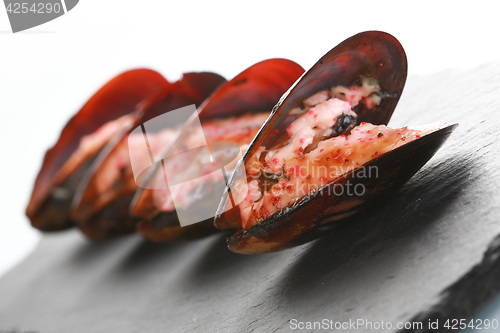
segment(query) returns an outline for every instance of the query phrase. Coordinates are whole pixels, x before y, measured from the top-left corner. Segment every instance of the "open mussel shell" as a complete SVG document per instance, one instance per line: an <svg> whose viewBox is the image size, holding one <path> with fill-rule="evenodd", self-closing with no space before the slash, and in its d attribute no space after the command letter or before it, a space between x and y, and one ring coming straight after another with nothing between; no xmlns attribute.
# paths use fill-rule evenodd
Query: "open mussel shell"
<svg viewBox="0 0 500 333"><path fill-rule="evenodd" d="M77 157L73 155L79 148L82 138L94 133L104 124L122 118L121 125L126 124L131 120L124 116L134 113L137 104L152 93L171 84L157 72L147 69L138 69L125 72L112 79L93 95L74 117L65 126L56 144L46 152L43 163L36 180L29 203L26 210L26 214L34 227L44 231L50 231L64 229L73 225L70 215L70 207L74 192L85 172L107 140L92 146L88 151L83 150Z"/></svg>
<svg viewBox="0 0 500 333"><path fill-rule="evenodd" d="M376 125L387 124L390 119L403 90L407 75L407 59L403 48L396 38L389 34L377 30L360 33L345 40L327 53L309 70L294 85L275 107L271 116L266 122L248 149L237 169L244 168L244 164L247 158L253 155L261 146L271 147L278 142L288 126L300 116L295 111L303 106L304 100L322 91L327 91L336 86L350 87L359 83L361 78L369 78L377 80L380 86L382 95L381 103L373 109L369 110L361 104L356 107L357 123L368 122ZM221 202L215 221L215 227L222 229L236 229L241 227L240 215L238 206L223 212L227 204L228 196L227 191ZM234 173L228 185L231 186L234 181Z"/></svg>
<svg viewBox="0 0 500 333"><path fill-rule="evenodd" d="M220 229L242 229L228 239L229 249L239 253L255 253L276 251L302 244L320 236L323 231L355 214L374 198L395 190L405 182L429 160L450 134L454 126L438 127L432 132L369 161L322 186L319 191L310 193L291 206L285 207L251 227L243 231L240 208L229 203L229 190L225 192L214 221L215 226ZM357 124L365 122L377 125L386 125L389 121L402 92L407 74L407 62L405 53L400 43L392 36L384 32L368 31L356 35L346 40L327 53L307 72L281 100L252 143L229 181L228 188L232 189L237 175L245 172L245 162L261 149L270 149L280 141L288 126L308 110L303 101L320 92L327 91L334 87L351 87L360 86L359 82L364 79L375 80L379 86L380 104L370 108L362 103L352 107L357 116ZM360 184L367 190L363 195L351 197L336 194L335 189L349 181L354 186ZM377 179L354 177L361 169L371 166L377 167L380 175ZM232 197L242 196L237 193L231 193Z"/></svg>
<svg viewBox="0 0 500 333"><path fill-rule="evenodd" d="M380 199L398 189L410 178L431 158L447 139L457 125L445 125L434 131L378 157L346 174L325 186L320 190L298 202L293 206L246 230L241 230L227 240L228 246L231 251L243 254L251 254L277 251L304 244L321 236L326 231L332 229L346 219L365 209L375 199ZM348 181L352 189L358 186L364 190L362 195L339 191L335 188L344 186ZM376 169L376 176L368 177L366 170Z"/></svg>
<svg viewBox="0 0 500 333"><path fill-rule="evenodd" d="M295 62L285 59L270 59L258 63L250 67L223 85L206 100L198 110L198 116L202 126L206 121L238 116L250 113L254 114L264 111L270 111L287 89L302 75L304 70ZM195 224L183 227L180 226L177 212L161 212L153 203L153 189L143 188L136 193L131 209L134 216L143 217L136 230L146 238L155 241L177 241L198 238L218 231L213 225L214 208L211 217ZM183 145L183 141L179 140L171 146L172 151ZM204 206L204 198L196 204ZM165 195L170 195L168 188L160 191L165 191ZM158 168L151 171L151 179L154 173L158 171ZM186 133L190 128L190 124L185 125Z"/></svg>
<svg viewBox="0 0 500 333"><path fill-rule="evenodd" d="M127 139L132 130L144 123L156 117L177 109L193 104L199 106L225 79L218 74L206 72L199 73L185 73L180 80L153 93L138 105L137 116L134 121L121 129L102 151L79 185L73 202L72 217L79 229L88 237L92 239L99 239L134 232L137 219L131 216L129 212L129 207L134 194L138 187L135 182L128 155L128 148ZM157 130L173 130L182 124L169 123L165 124L168 128L161 128Z"/></svg>

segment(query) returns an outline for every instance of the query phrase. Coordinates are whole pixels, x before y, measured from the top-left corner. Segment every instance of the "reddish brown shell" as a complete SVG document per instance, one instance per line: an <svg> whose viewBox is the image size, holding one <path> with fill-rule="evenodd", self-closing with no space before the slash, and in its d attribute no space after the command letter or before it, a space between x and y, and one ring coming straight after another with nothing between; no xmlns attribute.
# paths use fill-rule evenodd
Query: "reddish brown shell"
<svg viewBox="0 0 500 333"><path fill-rule="evenodd" d="M303 74L303 69L296 63L286 59L270 59L258 63L250 67L222 86L207 100L203 104L197 112L202 123L208 119L221 118L240 115L250 112L260 112L272 109L282 94ZM138 230L144 237L156 241L170 241L204 236L215 231L211 219L185 228L180 228L176 213L161 213L152 203L152 189L140 189L136 194L132 206L133 215L144 218L138 225Z"/></svg>
<svg viewBox="0 0 500 333"><path fill-rule="evenodd" d="M147 69L137 69L125 72L117 76L104 85L100 90L96 92L80 110L65 126L56 144L46 152L42 166L35 182L30 201L26 210L26 214L30 219L33 226L41 230L47 231L63 229L71 226L72 222L69 217L69 209L73 193L69 193L62 198L58 195L56 189L64 182L69 190L71 192L77 184L88 164L87 160L76 168L75 172L70 174L55 176L77 148L82 137L95 132L101 125L133 112L139 102L152 93L171 84L157 72Z"/></svg>
<svg viewBox="0 0 500 333"><path fill-rule="evenodd" d="M407 75L407 62L405 53L400 43L392 36L384 32L370 31L355 35L335 47L324 56L302 77L276 107L272 115L266 122L240 163L239 168L244 167L245 160L254 154L259 147L272 147L297 116L289 111L302 104L303 100L317 93L335 86L353 87L362 77L377 79L383 93L382 103L369 113L364 107L355 109L358 123L369 122L376 125L387 124L401 95ZM246 253L253 253L277 251L304 243L320 236L326 228L325 223L336 223L362 209L364 203L374 196L392 191L405 182L428 161L446 139L454 128L450 126L425 136L369 162L385 170L384 178L365 184L368 189L366 197L358 198L360 202L353 203L347 198L331 195L333 187L350 179L356 170L335 180L320 191L305 198L294 206L283 211L246 230L241 230L227 240L229 247L233 252ZM241 220L238 206L226 211L228 197L227 192L222 200L215 218L215 226L221 229L241 228ZM325 214L330 209L337 213ZM231 178L229 186L235 181ZM354 185L359 180L353 179Z"/></svg>
<svg viewBox="0 0 500 333"><path fill-rule="evenodd" d="M348 87L356 83L361 77L365 77L377 79L384 94L381 105L377 106L374 110L356 109L358 124L365 121L376 125L383 124L388 124L403 90L407 75L407 59L403 48L396 38L389 34L377 31L370 31L358 34L344 41L327 53L310 69L301 78L275 108L271 119L263 126L263 130L252 144L254 148L260 145L271 146L292 121L296 119L295 115L289 114L292 109L302 104L303 100L319 92L335 86L343 86Z"/></svg>
<svg viewBox="0 0 500 333"><path fill-rule="evenodd" d="M327 90L337 85L349 87L355 83L362 77L368 77L377 79L386 97L379 106L369 112L365 108L355 111L358 115L357 122L370 122L374 124L387 124L391 116L403 90L407 74L407 62L406 55L402 46L392 35L377 31L370 31L358 34L342 42L327 53L295 83L293 87L274 109L272 116L266 122L259 134L252 143L244 158L253 155L259 146L272 147L286 130L286 128L298 117L290 112L294 108L303 104L303 100L321 91ZM218 228L225 229L237 228L241 227L239 209L236 207L216 216L215 224ZM221 202L221 209L227 199L227 195Z"/></svg>
<svg viewBox="0 0 500 333"><path fill-rule="evenodd" d="M192 104L199 106L225 79L217 74L206 72L200 73L187 73L183 75L182 79L159 90L140 103L135 121L126 126L103 150L80 184L76 192L72 210L72 217L81 231L90 238L95 239L109 237L134 231L137 220L129 214L129 206L135 192L138 188L134 181L133 176L130 172L122 172L119 180L113 183L109 191L103 193L99 183L100 177L113 162L114 155L122 149L127 149L127 138L131 131L139 125L164 113ZM171 124L173 129L176 124Z"/></svg>

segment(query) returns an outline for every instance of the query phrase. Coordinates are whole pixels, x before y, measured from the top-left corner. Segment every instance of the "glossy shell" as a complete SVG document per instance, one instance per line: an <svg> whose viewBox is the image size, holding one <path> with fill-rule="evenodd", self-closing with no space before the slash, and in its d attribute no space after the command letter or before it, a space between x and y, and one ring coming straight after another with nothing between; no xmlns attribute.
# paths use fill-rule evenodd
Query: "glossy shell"
<svg viewBox="0 0 500 333"><path fill-rule="evenodd" d="M90 238L97 239L133 232L138 219L131 216L129 212L129 206L137 187L131 174L126 172L122 172L119 180L115 181L107 191L103 191L101 181L109 169L114 167L115 159L122 149L128 150L127 140L128 136L133 129L145 122L169 111L193 104L198 106L221 84L226 80L217 74L204 72L202 73L187 73L183 75L182 79L159 90L149 96L139 104L135 121L122 128L121 132L105 147L80 184L76 192L72 210L72 217L81 231ZM173 128L182 124L171 124Z"/></svg>
<svg viewBox="0 0 500 333"><path fill-rule="evenodd" d="M346 40L324 55L294 86L275 108L271 119L263 126L263 130L252 144L253 148L260 145L271 146L291 122L296 119L296 115L289 114L292 109L302 104L303 100L321 91L334 86L344 86L348 87L356 83L362 76L377 79L385 96L381 104L374 110L369 111L364 108L356 110L358 123L365 122L376 124L388 124L403 90L407 75L407 62L406 55L400 43L391 35L381 32L372 31L358 34Z"/></svg>
<svg viewBox="0 0 500 333"><path fill-rule="evenodd" d="M250 112L258 112L271 110L281 96L300 76L303 72L302 68L294 62L284 59L269 59L256 64L250 67L219 88L210 98L203 103L198 112L201 123L207 120L238 116ZM172 212L168 213L160 212L152 203L153 190L148 189L140 189L136 195L132 207L132 211L135 216L144 217L138 225L138 232L148 239L156 241L170 241L190 239L201 237L216 231L213 225L213 218L187 227L181 228L176 214ZM172 147L176 146L175 142Z"/></svg>
<svg viewBox="0 0 500 333"><path fill-rule="evenodd" d="M44 231L48 231L64 229L72 226L73 222L70 218L70 206L74 191L85 171L90 165L95 156L89 156L67 171L61 169L78 147L82 137L93 133L104 124L123 116L134 112L137 104L152 93L171 84L157 72L147 69L137 69L125 72L114 78L97 91L71 120L66 124L56 144L46 152L43 163L36 180L26 212L33 226Z"/></svg>
<svg viewBox="0 0 500 333"><path fill-rule="evenodd" d="M266 219L262 222L246 230L241 230L228 239L229 248L235 252L247 254L276 251L302 244L318 237L326 230L356 213L375 197L395 190L405 182L428 161L453 130L455 126L447 126L387 153L334 180L315 193L307 196L295 204ZM276 107L272 115L265 124L240 163L238 168L244 168L244 162L260 147L272 147L286 129L298 116L290 111L301 105L304 100L318 92L337 86L351 87L363 77L376 79L380 85L383 95L382 103L370 112L363 107L355 108L358 123L367 122L377 125L387 124L402 93L407 73L407 62L403 48L394 37L386 33L375 31L370 31L358 34L344 41L325 55L302 77ZM228 196L226 191L215 219L215 226L221 229L241 229L241 222L238 207L222 212L227 204ZM350 198L331 194L334 187L342 184L349 180L354 184L363 183L368 191L362 197ZM353 177L360 168L375 164L383 176L374 180ZM230 179L230 186L235 179Z"/></svg>

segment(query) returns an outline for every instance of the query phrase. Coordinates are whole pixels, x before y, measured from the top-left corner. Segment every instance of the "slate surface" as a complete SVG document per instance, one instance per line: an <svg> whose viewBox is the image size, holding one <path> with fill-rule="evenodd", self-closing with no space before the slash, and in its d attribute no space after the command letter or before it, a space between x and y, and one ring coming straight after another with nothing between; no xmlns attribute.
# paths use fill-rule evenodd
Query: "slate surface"
<svg viewBox="0 0 500 333"><path fill-rule="evenodd" d="M424 77L410 77L403 96L392 121L392 125L419 125L443 120L461 123L449 140L431 161L398 192L375 210L315 242L279 253L250 256L236 255L225 249L224 233L186 244L157 245L145 242L135 235L103 243L89 243L75 231L45 236L36 250L22 263L0 279L0 332L106 332L172 332L192 331L255 332L290 331L290 320L317 321L325 318L338 322L361 319L375 323L383 321L394 323L420 319L426 325L428 319L470 318L500 290L500 168L498 126L500 122L500 63L465 71L447 71ZM349 331L365 331L359 327ZM394 328L379 331L398 331Z"/></svg>

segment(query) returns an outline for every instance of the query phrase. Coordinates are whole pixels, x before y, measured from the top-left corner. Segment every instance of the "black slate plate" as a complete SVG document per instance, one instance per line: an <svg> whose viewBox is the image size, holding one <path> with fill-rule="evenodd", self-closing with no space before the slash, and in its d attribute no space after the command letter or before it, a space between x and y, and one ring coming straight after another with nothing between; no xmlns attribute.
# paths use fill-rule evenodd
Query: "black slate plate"
<svg viewBox="0 0 500 333"><path fill-rule="evenodd" d="M395 195L375 209L313 243L278 253L250 256L237 255L225 250L225 233L190 243L166 245L151 244L133 236L102 243L89 243L74 230L45 236L39 246L26 260L0 279L0 332L16 329L20 332L95 332L266 331L290 331L290 320L309 321L331 320L338 322L361 319L374 323L422 320L425 329L429 319L439 319L442 325L447 318L470 318L500 290L500 148L498 127L500 123L500 63L465 71L446 71L431 76L410 78L391 125L418 125L440 121L461 123L437 155ZM367 331L398 331L394 328ZM351 332L367 330L359 327Z"/></svg>

